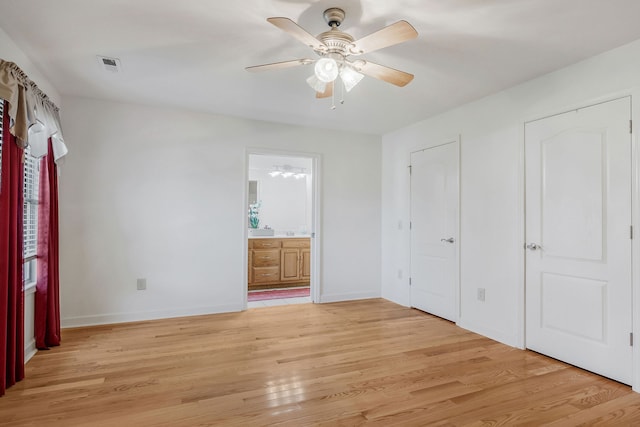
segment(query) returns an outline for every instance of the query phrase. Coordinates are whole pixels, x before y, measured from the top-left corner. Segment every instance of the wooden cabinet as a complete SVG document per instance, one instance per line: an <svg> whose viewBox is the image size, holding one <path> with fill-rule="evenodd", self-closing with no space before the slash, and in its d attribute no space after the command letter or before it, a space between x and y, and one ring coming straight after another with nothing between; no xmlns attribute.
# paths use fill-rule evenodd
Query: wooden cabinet
<svg viewBox="0 0 640 427"><path fill-rule="evenodd" d="M308 252L309 254L307 262L310 262L310 249L309 239L290 239L282 241L281 258L281 281L294 281L309 280L311 274L307 274L306 280L303 276L303 251Z"/></svg>
<svg viewBox="0 0 640 427"><path fill-rule="evenodd" d="M310 238L289 238L285 239L269 238L262 239L249 239L249 269L249 290L266 288L307 285L310 281Z"/></svg>
<svg viewBox="0 0 640 427"><path fill-rule="evenodd" d="M311 253L310 249L301 249L301 279L304 280L310 281L311 273Z"/></svg>

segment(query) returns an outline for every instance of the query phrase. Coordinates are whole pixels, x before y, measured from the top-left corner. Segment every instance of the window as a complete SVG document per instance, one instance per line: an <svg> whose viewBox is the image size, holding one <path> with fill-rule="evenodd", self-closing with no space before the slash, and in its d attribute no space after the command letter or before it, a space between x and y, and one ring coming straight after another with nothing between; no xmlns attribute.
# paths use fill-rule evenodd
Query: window
<svg viewBox="0 0 640 427"><path fill-rule="evenodd" d="M40 160L31 156L29 147L25 151L24 178L23 190L24 196L23 219L23 231L24 235L23 240L24 253L23 251L24 266L23 277L25 286L34 285L36 280L36 268L37 234L39 174ZM0 119L0 166L2 157L2 122ZM3 117L4 111L4 101L0 99L0 117Z"/></svg>
<svg viewBox="0 0 640 427"><path fill-rule="evenodd" d="M25 262L24 269L24 282L26 286L36 281L36 275L37 235L38 227L37 223L38 217L38 204L39 172L40 160L30 155L30 148L25 149L23 195L24 193L23 234L24 253L23 257Z"/></svg>

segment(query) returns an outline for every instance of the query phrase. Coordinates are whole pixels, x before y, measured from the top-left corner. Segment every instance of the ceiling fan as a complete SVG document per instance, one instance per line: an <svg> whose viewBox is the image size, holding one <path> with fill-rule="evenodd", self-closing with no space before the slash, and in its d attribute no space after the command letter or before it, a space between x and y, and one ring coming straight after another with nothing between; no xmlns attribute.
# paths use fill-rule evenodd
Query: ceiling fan
<svg viewBox="0 0 640 427"><path fill-rule="evenodd" d="M316 98L332 97L334 90L334 84L339 76L344 88L348 92L361 81L365 75L402 87L408 84L413 79L414 75L371 62L361 58L351 59L354 57L403 42L417 37L418 33L408 22L402 20L381 29L358 40L354 40L352 36L338 29L345 17L345 11L334 6L324 11L324 18L331 29L315 37L290 19L283 17L268 17L267 21L286 32L314 50L320 58L316 60L307 58L247 67L246 70L251 72L258 71L274 70L315 63L313 75L307 79L307 83L316 91Z"/></svg>

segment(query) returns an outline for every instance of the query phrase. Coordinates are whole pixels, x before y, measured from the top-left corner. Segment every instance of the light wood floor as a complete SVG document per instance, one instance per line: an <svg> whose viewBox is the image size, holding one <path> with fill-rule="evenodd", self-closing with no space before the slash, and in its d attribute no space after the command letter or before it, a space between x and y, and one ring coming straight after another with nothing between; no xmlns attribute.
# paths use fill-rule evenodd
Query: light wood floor
<svg viewBox="0 0 640 427"><path fill-rule="evenodd" d="M318 305L308 304L252 309L247 312L65 330L61 347L39 353L27 364L27 379L12 388L0 400L0 426L177 426L344 425L488 426L503 425L640 425L640 394L632 393L631 388L531 352L514 349L464 330L444 320L382 300L373 300Z"/></svg>

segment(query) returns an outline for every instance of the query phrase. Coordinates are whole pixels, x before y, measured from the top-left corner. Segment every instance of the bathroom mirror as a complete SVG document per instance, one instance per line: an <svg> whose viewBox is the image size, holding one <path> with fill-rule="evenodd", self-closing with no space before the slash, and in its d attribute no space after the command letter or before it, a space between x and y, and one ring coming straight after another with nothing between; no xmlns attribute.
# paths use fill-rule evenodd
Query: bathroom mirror
<svg viewBox="0 0 640 427"><path fill-rule="evenodd" d="M249 180L248 183L248 201L249 205L254 204L258 201L258 181L256 180Z"/></svg>

